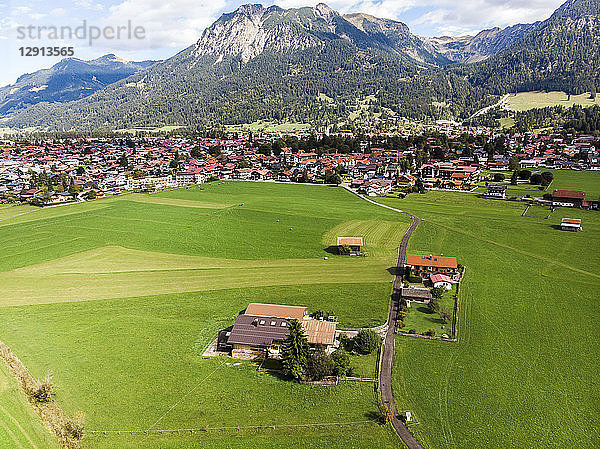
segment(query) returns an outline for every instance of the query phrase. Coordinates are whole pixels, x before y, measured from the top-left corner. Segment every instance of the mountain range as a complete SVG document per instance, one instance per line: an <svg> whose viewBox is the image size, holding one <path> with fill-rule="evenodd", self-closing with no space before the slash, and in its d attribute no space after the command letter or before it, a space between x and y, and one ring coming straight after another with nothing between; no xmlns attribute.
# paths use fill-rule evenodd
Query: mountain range
<svg viewBox="0 0 600 449"><path fill-rule="evenodd" d="M151 66L157 61L148 61L134 62L122 60L113 54L108 54L96 59L85 61L75 58L64 59L48 69L44 69L20 76L14 84L0 88L0 115L12 113L41 102L56 102L63 103L83 98L113 83Z"/></svg>
<svg viewBox="0 0 600 449"><path fill-rule="evenodd" d="M4 125L19 127L37 126L47 129L94 129L166 124L200 125L251 122L259 119L330 123L347 118L359 99L374 97L375 107L400 115L418 118L431 117L460 118L496 101L498 95L519 90L556 89L579 94L599 82L600 8L599 0L568 0L546 21L483 31L474 36L428 38L414 35L404 23L360 13L342 15L323 4L312 7L284 9L277 6L243 5L233 12L224 14L204 31L197 42L174 56L106 86L84 98L64 103L42 102L3 118Z"/></svg>

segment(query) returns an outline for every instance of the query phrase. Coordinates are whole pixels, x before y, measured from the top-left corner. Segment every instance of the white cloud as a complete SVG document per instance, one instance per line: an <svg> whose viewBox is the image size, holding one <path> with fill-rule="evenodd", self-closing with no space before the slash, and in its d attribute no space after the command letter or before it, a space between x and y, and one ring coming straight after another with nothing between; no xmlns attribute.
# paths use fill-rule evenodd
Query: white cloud
<svg viewBox="0 0 600 449"><path fill-rule="evenodd" d="M496 26L502 27L519 23L527 23L543 20L550 16L565 0L357 0L333 0L326 3L331 7L343 13L354 12L365 12L375 16L403 21L408 23L411 28L417 27L422 34L436 35L443 31L458 34L470 33L486 28ZM320 0L283 0L274 2L282 7L315 6ZM421 15L416 18L413 16L420 11Z"/></svg>
<svg viewBox="0 0 600 449"><path fill-rule="evenodd" d="M50 13L51 16L56 17L64 16L66 14L66 10L63 8L54 8Z"/></svg>
<svg viewBox="0 0 600 449"><path fill-rule="evenodd" d="M461 33L467 30L476 30L496 26L502 27L519 23L527 23L547 19L565 0L463 0L459 2L450 0L425 0L421 5L431 9L408 24L413 25L422 25L421 29L430 28L429 34L436 34L442 29L450 30L455 29L455 31Z"/></svg>
<svg viewBox="0 0 600 449"><path fill-rule="evenodd" d="M227 6L226 0L214 0L210 2L204 2L196 0L125 0L124 2L109 8L110 13L105 22L112 25L126 24L129 19L136 26L144 26L146 39L138 42L127 42L125 47L149 47L156 48L167 47L184 48L198 40L203 29L210 25L218 16L220 11ZM116 46L125 44L114 41Z"/></svg>
<svg viewBox="0 0 600 449"><path fill-rule="evenodd" d="M17 15L21 15L28 14L33 9L27 6L18 6L11 9L13 10L11 11L12 15L16 16Z"/></svg>
<svg viewBox="0 0 600 449"><path fill-rule="evenodd" d="M100 11L104 9L104 5L103 5L99 3L95 3L89 0L75 0L72 4L80 8L95 11Z"/></svg>

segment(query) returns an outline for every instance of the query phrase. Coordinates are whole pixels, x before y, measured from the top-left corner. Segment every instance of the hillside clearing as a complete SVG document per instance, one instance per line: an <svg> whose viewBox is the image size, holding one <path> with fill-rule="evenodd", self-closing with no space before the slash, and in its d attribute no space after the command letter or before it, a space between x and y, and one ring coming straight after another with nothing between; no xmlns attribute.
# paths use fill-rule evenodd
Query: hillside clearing
<svg viewBox="0 0 600 449"><path fill-rule="evenodd" d="M554 91L548 92L533 91L529 92L522 92L510 95L506 109L513 111L525 111L531 109L558 106L562 106L569 108L575 105L580 105L586 107L596 105L600 105L600 99L591 99L589 92L578 95L572 95L570 97L564 92Z"/></svg>

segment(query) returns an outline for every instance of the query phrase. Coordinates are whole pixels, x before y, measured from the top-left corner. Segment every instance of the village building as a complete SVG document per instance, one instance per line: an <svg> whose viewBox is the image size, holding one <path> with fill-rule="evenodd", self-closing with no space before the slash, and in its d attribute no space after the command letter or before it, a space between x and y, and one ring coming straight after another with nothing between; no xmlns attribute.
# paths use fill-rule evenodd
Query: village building
<svg viewBox="0 0 600 449"><path fill-rule="evenodd" d="M363 239L362 237L337 237L338 253L344 255L362 255Z"/></svg>
<svg viewBox="0 0 600 449"><path fill-rule="evenodd" d="M507 187L506 185L496 184L489 184L487 187L487 192L486 196L492 198L506 199L506 191Z"/></svg>
<svg viewBox="0 0 600 449"><path fill-rule="evenodd" d="M411 302L423 303L428 304L432 298L432 295L430 290L426 288L402 288L400 293L402 298L406 301L408 308Z"/></svg>
<svg viewBox="0 0 600 449"><path fill-rule="evenodd" d="M238 315L232 329L225 334L226 342L233 358L252 360L258 360L266 358L279 358L283 342L289 334L289 321L298 320L306 334L309 345L313 348L320 347L328 351L332 351L337 342L335 337L337 328L337 322L314 319L307 315L305 307L257 303L250 303L243 314Z"/></svg>
<svg viewBox="0 0 600 449"><path fill-rule="evenodd" d="M447 290L453 289L452 288L452 284L456 282L451 278L450 277L443 274L435 274L431 276L430 277L430 281L434 288L443 288Z"/></svg>
<svg viewBox="0 0 600 449"><path fill-rule="evenodd" d="M195 184L203 184L205 181L205 176L198 169L193 171L189 171L176 173L175 178L175 183L177 186L181 186Z"/></svg>
<svg viewBox="0 0 600 449"><path fill-rule="evenodd" d="M552 206L554 207L558 206L569 207L581 207L585 199L585 191L565 190L554 190L552 194Z"/></svg>
<svg viewBox="0 0 600 449"><path fill-rule="evenodd" d="M456 257L451 257L427 255L415 255L407 254L405 266L409 269L411 274L415 276L428 277L434 274L445 274L451 276L457 274L458 266Z"/></svg>
<svg viewBox="0 0 600 449"><path fill-rule="evenodd" d="M581 223L581 219L563 218L561 222L561 230L566 231L571 231L575 232L580 231L582 230Z"/></svg>

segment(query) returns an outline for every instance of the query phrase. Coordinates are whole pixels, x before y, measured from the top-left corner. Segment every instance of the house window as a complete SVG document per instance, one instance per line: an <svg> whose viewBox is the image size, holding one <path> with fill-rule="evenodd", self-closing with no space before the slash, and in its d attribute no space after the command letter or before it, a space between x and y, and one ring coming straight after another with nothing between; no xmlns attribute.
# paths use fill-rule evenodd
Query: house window
<svg viewBox="0 0 600 449"><path fill-rule="evenodd" d="M259 322L260 325L265 325L266 321L265 323L265 320L260 320L260 324Z"/></svg>
<svg viewBox="0 0 600 449"><path fill-rule="evenodd" d="M276 325L276 321L271 321L270 324L271 326L275 326Z"/></svg>

